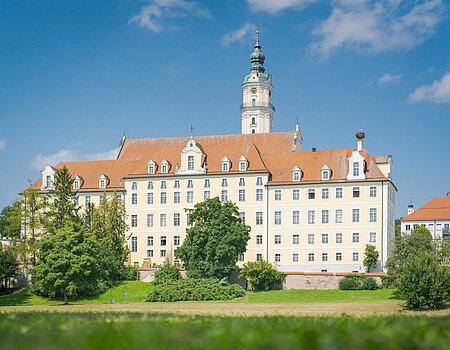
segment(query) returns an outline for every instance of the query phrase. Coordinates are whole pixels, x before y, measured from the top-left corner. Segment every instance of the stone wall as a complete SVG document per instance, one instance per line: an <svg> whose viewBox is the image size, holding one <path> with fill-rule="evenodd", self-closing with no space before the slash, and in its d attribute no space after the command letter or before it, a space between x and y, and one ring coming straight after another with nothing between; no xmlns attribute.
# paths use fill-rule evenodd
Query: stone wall
<svg viewBox="0 0 450 350"><path fill-rule="evenodd" d="M285 282L284 289L338 289L339 280L348 274L344 273L286 273L286 278ZM380 286L381 280L382 273L368 273L367 276L374 277L376 281Z"/></svg>

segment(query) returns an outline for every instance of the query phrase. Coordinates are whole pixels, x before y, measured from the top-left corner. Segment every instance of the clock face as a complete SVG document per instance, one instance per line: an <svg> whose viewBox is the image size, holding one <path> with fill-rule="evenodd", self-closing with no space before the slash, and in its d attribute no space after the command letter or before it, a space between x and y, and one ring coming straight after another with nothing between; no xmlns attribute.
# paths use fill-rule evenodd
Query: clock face
<svg viewBox="0 0 450 350"><path fill-rule="evenodd" d="M251 91L252 94L256 94L257 90L256 88L252 88Z"/></svg>

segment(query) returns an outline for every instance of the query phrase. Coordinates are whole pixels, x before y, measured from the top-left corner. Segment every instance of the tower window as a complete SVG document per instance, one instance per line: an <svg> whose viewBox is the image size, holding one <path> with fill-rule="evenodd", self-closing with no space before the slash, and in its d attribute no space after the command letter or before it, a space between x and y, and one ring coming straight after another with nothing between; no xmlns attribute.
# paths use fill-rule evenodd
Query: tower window
<svg viewBox="0 0 450 350"><path fill-rule="evenodd" d="M252 98L252 105L253 107L256 106L256 99L254 98Z"/></svg>
<svg viewBox="0 0 450 350"><path fill-rule="evenodd" d="M251 124L254 125L256 124L255 119L255 117L252 117Z"/></svg>
<svg viewBox="0 0 450 350"><path fill-rule="evenodd" d="M255 134L255 129L252 129L252 134Z"/></svg>

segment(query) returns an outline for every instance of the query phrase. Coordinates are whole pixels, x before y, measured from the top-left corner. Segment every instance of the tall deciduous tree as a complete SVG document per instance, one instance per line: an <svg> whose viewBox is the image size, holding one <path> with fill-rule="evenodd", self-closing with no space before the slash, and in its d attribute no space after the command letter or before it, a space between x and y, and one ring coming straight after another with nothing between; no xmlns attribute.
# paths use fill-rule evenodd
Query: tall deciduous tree
<svg viewBox="0 0 450 350"><path fill-rule="evenodd" d="M0 213L0 235L9 238L14 239L20 238L21 234L22 213L21 202L19 201L15 201L10 205L4 207Z"/></svg>
<svg viewBox="0 0 450 350"><path fill-rule="evenodd" d="M239 254L246 252L247 243L250 238L250 227L244 224L240 218L237 206L231 202L221 203L217 197L196 204L194 209L189 209L189 219L193 226L187 230L187 235L182 246L177 249L176 256L182 260L186 268L192 276L205 277L214 277L218 278L229 277L232 271L236 269L236 264Z"/></svg>
<svg viewBox="0 0 450 350"><path fill-rule="evenodd" d="M363 263L366 268L367 268L367 272L370 272L371 269L376 268L378 261L379 257L379 253L374 245L367 244L365 250Z"/></svg>
<svg viewBox="0 0 450 350"><path fill-rule="evenodd" d="M63 228L58 229L53 233L42 238L38 243L39 247L37 254L37 262L32 272L32 277L34 289L37 293L53 297L63 297L66 305L71 297L79 296L94 295L103 292L107 287L106 273L102 265L102 260L100 256L100 247L91 234L78 224L69 221Z"/></svg>
<svg viewBox="0 0 450 350"><path fill-rule="evenodd" d="M127 227L125 220L125 208L123 203L115 193L114 195L108 198L105 194L103 201L98 207L93 210L90 226L90 230L99 244L101 245L103 254L109 273L111 280L119 280L122 276L125 262L129 254L125 238L125 234Z"/></svg>
<svg viewBox="0 0 450 350"><path fill-rule="evenodd" d="M0 243L0 287L8 288L10 285L10 280L18 275L19 273L16 256L11 248L6 247L2 247Z"/></svg>

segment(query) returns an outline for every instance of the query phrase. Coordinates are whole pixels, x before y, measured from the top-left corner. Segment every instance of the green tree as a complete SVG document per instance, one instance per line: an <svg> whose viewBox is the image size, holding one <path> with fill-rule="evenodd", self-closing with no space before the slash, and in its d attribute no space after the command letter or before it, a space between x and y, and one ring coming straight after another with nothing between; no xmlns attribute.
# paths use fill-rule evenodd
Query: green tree
<svg viewBox="0 0 450 350"><path fill-rule="evenodd" d="M248 240L250 239L250 227L244 224L240 218L237 206L230 202L223 203L216 197L196 204L194 209L188 209L190 223L194 225L187 230L187 235L182 246L177 249L176 256L183 261L186 268L191 276L224 278L230 276L231 272L235 270L238 255L245 252Z"/></svg>
<svg viewBox="0 0 450 350"><path fill-rule="evenodd" d="M21 237L22 210L20 201L15 201L10 205L4 207L0 213L0 235L12 239L17 239Z"/></svg>
<svg viewBox="0 0 450 350"><path fill-rule="evenodd" d="M99 244L95 240L81 225L69 221L63 228L58 229L53 233L42 238L38 243L37 261L32 273L32 278L34 289L37 293L52 297L63 297L66 305L69 299L78 296L86 296L99 294L105 290L108 286L106 279L106 274L101 263Z"/></svg>
<svg viewBox="0 0 450 350"><path fill-rule="evenodd" d="M255 262L249 262L245 263L243 268L240 273L240 277L246 279L250 283L253 290L257 291L264 290L281 289L283 285L285 279L285 275L281 272L277 271L275 267L272 264L261 259Z"/></svg>
<svg viewBox="0 0 450 350"><path fill-rule="evenodd" d="M108 198L105 194L101 204L93 210L92 219L90 226L90 231L102 248L102 255L111 280L116 281L123 278L124 268L129 252L126 244L125 233L128 227L125 221L125 208L123 203L115 193L114 195Z"/></svg>
<svg viewBox="0 0 450 350"><path fill-rule="evenodd" d="M49 190L49 194L51 202L49 206L49 210L46 211L46 226L48 233L63 227L68 223L73 222L80 223L80 218L78 214L79 208L75 201L77 195L75 191L73 191L73 184L74 180L70 174L67 167L65 165L60 169L56 170L54 177L53 189Z"/></svg>
<svg viewBox="0 0 450 350"><path fill-rule="evenodd" d="M415 309L434 309L439 307L449 300L450 292L450 270L446 267L440 264L436 255L428 251L423 250L408 256L405 260L398 281L399 291L406 300L408 307Z"/></svg>
<svg viewBox="0 0 450 350"><path fill-rule="evenodd" d="M374 245L367 244L365 250L363 263L366 268L367 268L367 272L370 272L370 269L376 268L377 266L378 261L379 257L379 253Z"/></svg>
<svg viewBox="0 0 450 350"><path fill-rule="evenodd" d="M12 249L5 247L0 246L0 288L6 288L10 287L10 283L11 279L16 277L19 273L16 257Z"/></svg>
<svg viewBox="0 0 450 350"><path fill-rule="evenodd" d="M166 261L161 267L160 269L156 271L154 276L155 280L154 279L154 284L162 284L164 283L176 281L181 279L181 275L179 270L177 266L173 265L171 265L169 261Z"/></svg>

